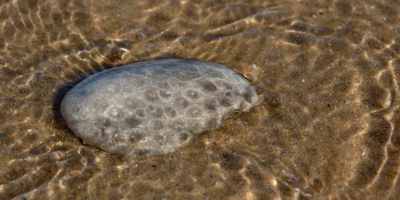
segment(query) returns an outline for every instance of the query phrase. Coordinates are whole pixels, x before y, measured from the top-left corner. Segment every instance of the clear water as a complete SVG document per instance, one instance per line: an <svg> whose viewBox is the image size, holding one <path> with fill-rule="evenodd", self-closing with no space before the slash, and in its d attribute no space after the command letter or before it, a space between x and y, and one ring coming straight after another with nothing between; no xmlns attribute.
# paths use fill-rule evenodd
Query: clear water
<svg viewBox="0 0 400 200"><path fill-rule="evenodd" d="M284 199L400 199L399 171L400 167L400 125L398 84L400 69L400 6L398 1L304 1L300 0L276 1L209 1L181 0L152 1L142 0L131 1L25 0L14 1L2 0L0 7L0 199ZM86 76L100 70L133 62L172 57L210 61L227 65L262 87L260 94L264 100L250 112L231 115L218 129L203 134L187 146L167 155L131 159L112 155L82 143L67 127L59 111L60 102L67 91Z"/></svg>

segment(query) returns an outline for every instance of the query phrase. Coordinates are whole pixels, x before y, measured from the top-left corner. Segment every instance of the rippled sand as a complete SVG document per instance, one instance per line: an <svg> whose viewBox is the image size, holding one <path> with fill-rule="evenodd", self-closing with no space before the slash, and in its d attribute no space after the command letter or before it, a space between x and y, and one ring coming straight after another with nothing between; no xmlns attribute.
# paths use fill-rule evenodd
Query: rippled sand
<svg viewBox="0 0 400 200"><path fill-rule="evenodd" d="M262 1L212 1L184 0L151 1L143 0L128 1L34 0L5 1L0 4L0 199L266 199L400 199L400 125L398 84L400 69L400 6L398 1L309 1L295 0L270 2ZM216 130L205 133L185 147L164 156L142 157L135 159L119 157L83 144L67 127L59 111L60 102L67 91L86 76L100 70L133 62L171 57L211 61L231 67L261 87L262 102L248 113L234 113Z"/></svg>

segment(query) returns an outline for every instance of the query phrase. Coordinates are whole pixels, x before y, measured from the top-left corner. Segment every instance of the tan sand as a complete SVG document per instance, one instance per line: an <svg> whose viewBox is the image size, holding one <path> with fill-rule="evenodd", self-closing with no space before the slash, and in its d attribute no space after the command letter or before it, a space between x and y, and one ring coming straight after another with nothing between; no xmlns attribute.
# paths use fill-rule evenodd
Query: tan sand
<svg viewBox="0 0 400 200"><path fill-rule="evenodd" d="M21 0L0 2L0 199L266 199L400 199L400 124L398 86L400 67L400 4L395 1L313 1L299 0L277 1L223 1L175 0L157 1L137 0L133 1L93 0ZM263 101L249 112L231 115L218 129L203 134L187 146L167 155L131 159L112 155L82 143L67 127L59 111L60 102L67 91L86 76L102 69L134 62L171 57L209 61L227 65L260 86L260 95Z"/></svg>

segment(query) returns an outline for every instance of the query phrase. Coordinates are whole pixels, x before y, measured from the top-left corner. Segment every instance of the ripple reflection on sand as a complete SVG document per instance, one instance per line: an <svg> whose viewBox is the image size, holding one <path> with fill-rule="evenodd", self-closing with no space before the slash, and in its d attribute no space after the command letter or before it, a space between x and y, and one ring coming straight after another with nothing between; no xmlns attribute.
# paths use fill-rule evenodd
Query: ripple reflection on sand
<svg viewBox="0 0 400 200"><path fill-rule="evenodd" d="M154 198L177 199L284 199L295 198L314 199L337 198L399 199L400 186L398 179L399 173L400 119L398 113L398 85L400 69L400 47L398 35L398 4L378 1L362 2L317 2L288 1L276 3L261 1L236 1L227 3L214 1L100 1L22 1L2 2L0 8L0 88L1 92L0 101L0 153L3 161L0 165L0 199L65 199L72 198L115 199ZM178 152L162 156L133 159L121 158L82 144L65 125L59 112L60 101L67 91L85 76L107 68L137 61L176 57L217 62L231 67L255 81L269 79L259 89L265 101L250 112L233 115L217 130L203 134L200 138Z"/></svg>

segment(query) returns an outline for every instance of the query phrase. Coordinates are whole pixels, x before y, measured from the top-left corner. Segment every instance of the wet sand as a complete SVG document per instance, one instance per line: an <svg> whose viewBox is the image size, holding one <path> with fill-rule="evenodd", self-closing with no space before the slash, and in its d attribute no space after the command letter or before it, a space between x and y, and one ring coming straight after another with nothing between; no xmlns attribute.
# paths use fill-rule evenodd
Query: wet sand
<svg viewBox="0 0 400 200"><path fill-rule="evenodd" d="M8 1L0 2L0 199L317 199L400 199L400 124L398 87L400 68L400 4L395 1L293 1L172 1L82 1L58 0L40 1L32 0ZM121 157L83 144L68 128L59 110L61 100L70 89L86 76L108 68L134 62L163 58L181 58L216 62L230 67L246 77L259 87L260 104L248 112L232 114L218 129L206 132L186 146L166 155L134 158Z"/></svg>

